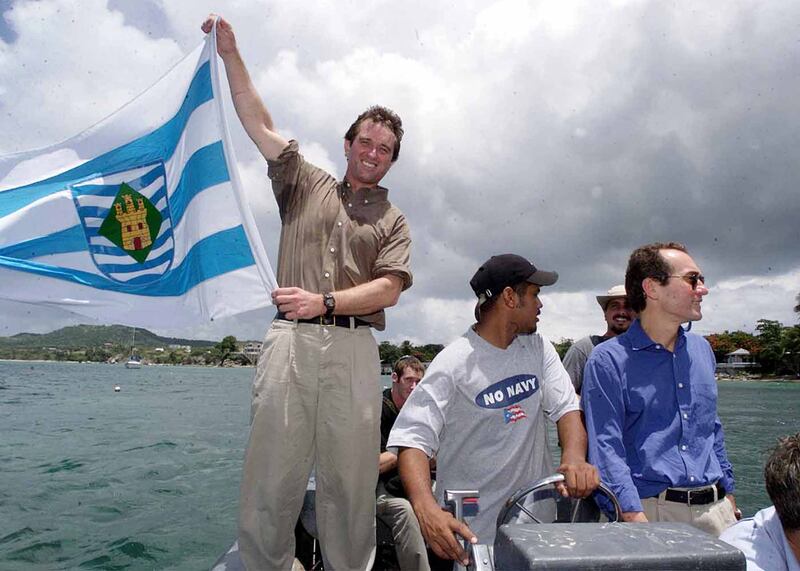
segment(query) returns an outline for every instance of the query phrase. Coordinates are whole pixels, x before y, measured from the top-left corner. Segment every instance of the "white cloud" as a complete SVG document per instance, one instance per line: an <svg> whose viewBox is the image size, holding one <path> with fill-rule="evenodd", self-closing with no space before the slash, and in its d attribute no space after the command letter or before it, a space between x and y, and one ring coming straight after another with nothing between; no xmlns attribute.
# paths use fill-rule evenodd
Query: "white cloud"
<svg viewBox="0 0 800 571"><path fill-rule="evenodd" d="M800 291L800 269L774 276L743 276L721 281L718 285L710 284L710 292L703 302L703 320L697 323L697 331L705 334L727 330L742 330L754 334L758 319L776 320L788 326L799 322L798 315L793 312L793 308L796 303L795 297Z"/></svg>
<svg viewBox="0 0 800 571"><path fill-rule="evenodd" d="M19 36L12 44L0 44L0 85L5 92L2 103L4 137L0 141L0 152L14 152L55 143L75 134L104 118L153 83L181 58L182 54L175 42L169 39L152 40L135 28L125 25L119 12L109 11L102 0L68 1L44 0L35 2L17 1L5 16Z"/></svg>
<svg viewBox="0 0 800 571"><path fill-rule="evenodd" d="M431 297L405 303L399 306L388 316L396 323L392 330L403 332L398 335L381 334L378 338L394 341L397 345L404 340L408 340L415 344L439 343L446 344L452 341L465 332L474 321L473 313L476 302L458 299L435 298Z"/></svg>
<svg viewBox="0 0 800 571"><path fill-rule="evenodd" d="M391 200L403 210L412 228L414 285L389 312L385 338L443 342L461 333L472 319L473 298L467 283L475 268L492 253L519 252L560 273L559 284L545 290L541 330L554 339L602 332L604 323L593 296L622 280L628 254L636 246L656 240L683 240L715 283L697 330L752 329L761 316L793 323L791 308L800 286L798 164L794 157L800 123L790 93L798 93L796 23L800 5L789 0L691 5L642 1L588 2L465 1L457 4L382 1L352 6L320 1L265 0L227 3L223 14L235 26L238 42L253 77L282 134L298 139L307 159L340 176L344 170L342 135L357 114L372 103L383 103L399 111L407 128L400 159L386 178ZM6 15L17 37L0 45L1 152L50 145L95 123L151 83L202 39L198 25L216 5L210 1L149 3L136 9L119 2L52 0L18 0ZM228 102L227 108L244 185L272 260L276 257L279 222L263 160L245 135ZM247 316L228 325L255 333L264 326L264 316ZM26 312L16 313L18 330L26 330Z"/></svg>

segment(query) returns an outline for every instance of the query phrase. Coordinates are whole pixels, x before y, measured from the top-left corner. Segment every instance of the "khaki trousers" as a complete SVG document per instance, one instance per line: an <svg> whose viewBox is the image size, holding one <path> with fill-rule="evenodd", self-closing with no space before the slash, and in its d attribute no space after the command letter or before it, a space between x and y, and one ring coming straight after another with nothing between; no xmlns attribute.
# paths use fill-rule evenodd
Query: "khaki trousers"
<svg viewBox="0 0 800 571"><path fill-rule="evenodd" d="M688 523L699 529L717 537L728 527L737 521L730 501L723 497L712 503L701 505L689 505L682 503L665 501L665 491L657 497L641 499L644 512L649 522L681 522Z"/></svg>
<svg viewBox="0 0 800 571"><path fill-rule="evenodd" d="M242 559L248 571L291 570L295 545L293 529L298 518L312 465L316 464L316 521L326 569L362 571L371 568L375 555L375 485L378 477L379 431L381 405L377 346L369 327L349 328L275 320L267 334L254 381L251 411L251 430L245 457L240 498L239 540Z"/></svg>
<svg viewBox="0 0 800 571"><path fill-rule="evenodd" d="M395 497L387 492L383 483L379 481L377 491L377 517L391 528L396 554L401 571L430 571L425 542L421 532L418 520L409 501L404 498Z"/></svg>

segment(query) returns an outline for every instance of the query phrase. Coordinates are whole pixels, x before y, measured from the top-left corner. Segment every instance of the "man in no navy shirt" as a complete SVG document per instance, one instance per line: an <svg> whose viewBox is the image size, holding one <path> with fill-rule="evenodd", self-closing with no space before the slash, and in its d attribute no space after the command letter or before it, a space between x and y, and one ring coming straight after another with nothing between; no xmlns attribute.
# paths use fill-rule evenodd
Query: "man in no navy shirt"
<svg viewBox="0 0 800 571"><path fill-rule="evenodd" d="M464 562L468 559L455 534L469 541L493 544L496 519L504 501L517 489L554 472L546 441L545 416L556 423L562 450L561 463L557 470L565 475L564 495L585 496L599 485L597 470L586 462L586 437L575 392L552 344L536 331L542 306L539 294L541 287L556 283L557 273L537 269L529 260L515 254L502 254L485 261L469 282L478 299L477 323L435 357L419 386L414 390L398 416L388 442L389 448L399 447L399 472L428 544L438 557ZM466 525L441 509L445 489L478 489L480 493L480 513ZM436 499L431 490L429 460L437 456Z"/></svg>

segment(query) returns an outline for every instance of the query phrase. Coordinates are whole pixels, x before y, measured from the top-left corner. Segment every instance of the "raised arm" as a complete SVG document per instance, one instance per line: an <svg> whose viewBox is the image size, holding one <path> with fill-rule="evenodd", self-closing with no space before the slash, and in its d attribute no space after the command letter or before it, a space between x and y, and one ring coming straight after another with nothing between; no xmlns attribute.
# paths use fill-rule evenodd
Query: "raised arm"
<svg viewBox="0 0 800 571"><path fill-rule="evenodd" d="M234 33L230 24L221 17L211 13L200 28L206 33L211 32L215 19L217 23L217 50L224 63L235 110L246 132L266 159L273 160L277 158L288 142L275 131L272 119L250 78L249 74L237 47Z"/></svg>

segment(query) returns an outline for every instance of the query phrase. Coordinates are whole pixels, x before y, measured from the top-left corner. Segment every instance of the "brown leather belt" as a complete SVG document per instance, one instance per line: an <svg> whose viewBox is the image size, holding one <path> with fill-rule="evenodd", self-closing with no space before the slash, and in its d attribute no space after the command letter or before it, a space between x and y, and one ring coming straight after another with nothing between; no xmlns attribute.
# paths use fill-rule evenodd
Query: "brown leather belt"
<svg viewBox="0 0 800 571"><path fill-rule="evenodd" d="M294 320L288 319L283 313L279 312L275 315L275 319L286 321L296 321L299 323L307 323L328 326L335 326L349 328L351 327L351 318L354 327L370 327L369 323L358 317L337 315L327 318L323 315L314 318L306 319L298 319Z"/></svg>
<svg viewBox="0 0 800 571"><path fill-rule="evenodd" d="M712 503L717 500L725 498L726 492L724 487L718 482L712 486L708 486L694 490L681 490L670 488L666 489L665 494L665 500L672 502L681 503L689 505L702 505Z"/></svg>

